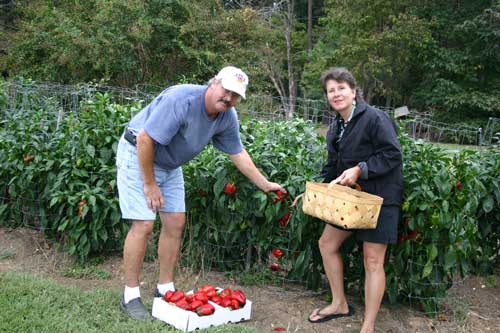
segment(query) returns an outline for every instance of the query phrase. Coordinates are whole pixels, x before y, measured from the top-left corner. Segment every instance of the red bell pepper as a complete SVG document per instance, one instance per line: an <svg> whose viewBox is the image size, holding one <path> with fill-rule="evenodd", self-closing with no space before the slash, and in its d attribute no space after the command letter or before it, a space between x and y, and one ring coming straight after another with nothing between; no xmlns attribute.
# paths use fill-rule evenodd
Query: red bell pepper
<svg viewBox="0 0 500 333"><path fill-rule="evenodd" d="M412 230L408 235L407 239L409 240L414 239L420 234L420 231L418 230Z"/></svg>
<svg viewBox="0 0 500 333"><path fill-rule="evenodd" d="M232 293L232 290L229 288L225 288L217 295L223 298L230 298Z"/></svg>
<svg viewBox="0 0 500 333"><path fill-rule="evenodd" d="M235 194L237 190L237 188L235 184L231 182L227 182L225 186L223 191L226 195L230 195L231 196Z"/></svg>
<svg viewBox="0 0 500 333"><path fill-rule="evenodd" d="M209 289L211 290L208 290L204 293L209 297L207 298L211 298L217 295L216 292L216 290L214 289Z"/></svg>
<svg viewBox="0 0 500 333"><path fill-rule="evenodd" d="M177 302L180 300L185 298L185 295L183 291L178 290L174 292L174 293L170 298L170 302L176 303Z"/></svg>
<svg viewBox="0 0 500 333"><path fill-rule="evenodd" d="M198 300L194 300L190 305L190 309L193 311L196 311L197 308L202 306L204 303L202 301Z"/></svg>
<svg viewBox="0 0 500 333"><path fill-rule="evenodd" d="M163 298L166 302L170 302L171 300L171 298L174 293L175 292L170 290L168 291L164 294Z"/></svg>
<svg viewBox="0 0 500 333"><path fill-rule="evenodd" d="M286 214L282 216L279 220L279 225L283 228L287 226L289 219L291 215L291 212L287 212Z"/></svg>
<svg viewBox="0 0 500 333"><path fill-rule="evenodd" d="M185 310L190 310L190 304L187 302L185 298L183 298L181 299L175 303L176 306Z"/></svg>
<svg viewBox="0 0 500 333"><path fill-rule="evenodd" d="M203 304L207 303L209 298L208 297L204 292L198 291L194 294L194 299L203 302Z"/></svg>
<svg viewBox="0 0 500 333"><path fill-rule="evenodd" d="M205 285L201 287L197 290L200 291L204 292L206 293L211 290L214 290L215 292L216 288L212 285Z"/></svg>
<svg viewBox="0 0 500 333"><path fill-rule="evenodd" d="M232 294L232 300L236 300L240 305L245 305L246 303L246 297L242 291L240 290L234 290Z"/></svg>
<svg viewBox="0 0 500 333"><path fill-rule="evenodd" d="M240 308L240 304L236 299L232 299L231 302L231 307L234 311L235 310Z"/></svg>
<svg viewBox="0 0 500 333"><path fill-rule="evenodd" d="M287 197L289 195L286 193L282 192L279 190L273 192L277 195L275 196L277 197L273 198L273 203L276 203L281 201Z"/></svg>
<svg viewBox="0 0 500 333"><path fill-rule="evenodd" d="M196 309L196 313L200 316L212 315L215 310L215 308L209 303L205 304L204 304Z"/></svg>
<svg viewBox="0 0 500 333"><path fill-rule="evenodd" d="M282 257L284 253L283 252L281 249L277 248L276 248L272 250L272 254L276 257L278 258Z"/></svg>
<svg viewBox="0 0 500 333"><path fill-rule="evenodd" d="M231 304L231 299L229 298L222 298L221 303L219 305L223 307L229 307Z"/></svg>
<svg viewBox="0 0 500 333"><path fill-rule="evenodd" d="M223 299L219 296L212 296L210 300L215 303L219 305L220 305L220 304L222 300Z"/></svg>
<svg viewBox="0 0 500 333"><path fill-rule="evenodd" d="M192 294L186 294L185 297L186 301L189 303L193 302L194 298L194 295Z"/></svg>

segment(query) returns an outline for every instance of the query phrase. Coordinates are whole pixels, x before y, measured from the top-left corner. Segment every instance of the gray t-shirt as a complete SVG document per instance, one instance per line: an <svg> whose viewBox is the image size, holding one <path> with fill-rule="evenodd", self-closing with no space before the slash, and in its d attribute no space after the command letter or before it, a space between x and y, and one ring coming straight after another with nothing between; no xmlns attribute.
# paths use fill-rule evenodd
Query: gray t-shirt
<svg viewBox="0 0 500 333"><path fill-rule="evenodd" d="M239 132L239 125L235 108L232 108L218 115L215 119L210 119L205 111L204 98L207 86L185 84L169 87L160 94L147 106L132 118L128 126L136 135L142 127L155 142L154 164L166 169L174 169L191 160L211 141L216 148L228 154L236 154L241 152L243 148Z"/></svg>

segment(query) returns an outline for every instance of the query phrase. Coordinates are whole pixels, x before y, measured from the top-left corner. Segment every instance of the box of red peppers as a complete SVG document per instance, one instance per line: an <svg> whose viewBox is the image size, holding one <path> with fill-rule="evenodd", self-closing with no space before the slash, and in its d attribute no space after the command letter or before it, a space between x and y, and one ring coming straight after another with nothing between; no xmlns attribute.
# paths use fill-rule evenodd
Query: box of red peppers
<svg viewBox="0 0 500 333"><path fill-rule="evenodd" d="M210 285L206 285L199 288L195 291L184 292L180 290L167 292L163 297L154 298L152 313L153 317L162 320L180 330L186 332L231 323L235 323L250 319L251 311L251 301L246 299L245 294L240 290L233 290L229 288L217 288Z"/></svg>

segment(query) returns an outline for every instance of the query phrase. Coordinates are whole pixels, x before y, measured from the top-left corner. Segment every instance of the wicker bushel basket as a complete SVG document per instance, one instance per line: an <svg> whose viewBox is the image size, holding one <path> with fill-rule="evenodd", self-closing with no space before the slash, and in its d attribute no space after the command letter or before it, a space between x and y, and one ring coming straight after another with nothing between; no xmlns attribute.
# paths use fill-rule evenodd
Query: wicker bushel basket
<svg viewBox="0 0 500 333"><path fill-rule="evenodd" d="M303 200L304 200L302 209L304 213L318 218L327 222L346 229L372 229L376 228L378 218L384 198L361 191L358 185L358 190L333 183L328 184L322 183L306 182L306 189Z"/></svg>

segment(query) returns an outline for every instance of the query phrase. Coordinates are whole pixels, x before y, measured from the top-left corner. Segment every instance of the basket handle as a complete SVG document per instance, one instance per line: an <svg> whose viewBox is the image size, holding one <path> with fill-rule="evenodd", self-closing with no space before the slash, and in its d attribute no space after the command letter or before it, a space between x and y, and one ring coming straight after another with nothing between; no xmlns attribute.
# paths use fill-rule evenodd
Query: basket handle
<svg viewBox="0 0 500 333"><path fill-rule="evenodd" d="M291 207L295 207L299 199L301 199L303 197L304 193L303 193L299 195L293 200L293 201L291 205Z"/></svg>
<svg viewBox="0 0 500 333"><path fill-rule="evenodd" d="M331 181L328 186L328 188L332 188L334 184L336 184L340 182L340 180L336 179L332 181ZM359 184L357 183L355 183L351 186L355 186L354 187L357 191L361 191L362 190Z"/></svg>

